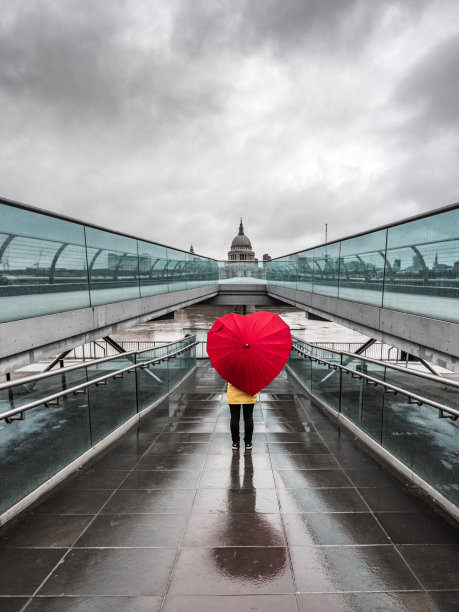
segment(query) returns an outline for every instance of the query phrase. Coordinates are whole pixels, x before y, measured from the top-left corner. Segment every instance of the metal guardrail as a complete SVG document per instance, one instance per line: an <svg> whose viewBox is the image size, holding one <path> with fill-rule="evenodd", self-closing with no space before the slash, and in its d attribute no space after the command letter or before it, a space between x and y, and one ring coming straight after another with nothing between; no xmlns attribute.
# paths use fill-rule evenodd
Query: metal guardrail
<svg viewBox="0 0 459 612"><path fill-rule="evenodd" d="M99 340L86 343L71 350L66 357L67 360L73 359L86 361L90 361L101 358L114 356L119 354L112 345L111 345L105 340ZM170 344L168 340L162 341L135 341L121 341L117 343L123 348L125 352L145 350L151 349L164 346Z"/></svg>
<svg viewBox="0 0 459 612"><path fill-rule="evenodd" d="M86 368L89 366L88 362L85 362L61 368L22 378L5 382L0 384L0 391L17 386L28 384L59 374L60 375L76 370ZM176 343L180 340L176 340L162 345L139 350L128 351L114 355L93 360L91 360L90 365L95 365L117 359L122 358L129 357L129 355L139 354L160 348L166 348Z"/></svg>
<svg viewBox="0 0 459 612"><path fill-rule="evenodd" d="M420 405L427 405L439 410L439 418L448 418L454 420L459 419L459 410L450 407L401 388L361 372L356 371L341 364L334 363L324 359L319 358L309 354L298 347L293 346L292 349L307 359L326 365L329 369L340 370L353 378L365 379L368 384L375 386L382 386L387 392L404 395L408 398L409 403ZM420 374L424 377L437 380L442 378ZM385 362L379 362L376 360L370 360L375 363L386 366ZM444 416L446 412L450 416ZM406 372L403 368L399 368L403 371Z"/></svg>
<svg viewBox="0 0 459 612"><path fill-rule="evenodd" d="M9 424L16 420L25 420L25 415L26 411L42 405L49 407L55 405L59 405L59 398L72 394L76 395L87 393L87 388L94 385L97 386L107 384L108 380L124 377L127 372L133 372L137 369L145 369L150 365L169 360L178 355L196 346L199 342L195 342L172 353L123 368L97 378L53 394L17 408L1 413L0 414L0 421L3 420ZM78 365L59 370L59 374L68 371L77 369L85 366ZM21 383L16 382L3 384L0 388L8 388L8 386L16 386ZM97 363L109 361L116 358L113 357L97 360ZM146 351L134 352L128 353L123 353L122 356L125 357L130 354L138 354ZM14 418L18 414L22 416ZM46 378L46 375L41 376Z"/></svg>
<svg viewBox="0 0 459 612"><path fill-rule="evenodd" d="M377 341L362 352L360 356L367 358L371 358L383 361L397 361L401 360L401 349L379 341ZM326 350L335 351L342 353L346 352L353 353L362 346L362 342L328 342L322 341L316 342L308 341L309 344Z"/></svg>
<svg viewBox="0 0 459 612"><path fill-rule="evenodd" d="M412 369L409 369L409 374L425 379L430 380L436 382L444 383L459 389L459 382L450 379L446 379L441 376L430 374ZM379 365L383 365L388 368L396 370L406 374L408 368L400 366L396 364L389 363L365 356L363 356L363 360ZM341 352L341 354L354 358L361 358L361 357L346 351Z"/></svg>
<svg viewBox="0 0 459 612"><path fill-rule="evenodd" d="M407 368L384 360L379 360L363 354L359 354L347 351L342 351L332 348L328 348L321 344L309 343L297 337L293 337L293 340L304 344L308 344L316 349L320 349L340 355L344 355L350 358L350 360L357 359L365 361L391 369L399 371L405 374L408 373L417 377L455 387L459 389L459 382L437 375L435 375L412 369L407 370Z"/></svg>

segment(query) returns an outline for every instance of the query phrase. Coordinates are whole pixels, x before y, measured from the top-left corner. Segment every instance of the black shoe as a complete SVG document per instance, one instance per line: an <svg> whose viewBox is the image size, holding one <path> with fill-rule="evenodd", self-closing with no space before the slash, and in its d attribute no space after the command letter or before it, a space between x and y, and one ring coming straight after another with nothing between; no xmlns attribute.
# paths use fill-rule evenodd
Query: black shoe
<svg viewBox="0 0 459 612"><path fill-rule="evenodd" d="M251 450L252 450L252 443L246 443L245 445L245 449L246 451Z"/></svg>
<svg viewBox="0 0 459 612"><path fill-rule="evenodd" d="M232 450L237 451L235 450L239 450L240 444L239 442L233 442L232 445Z"/></svg>

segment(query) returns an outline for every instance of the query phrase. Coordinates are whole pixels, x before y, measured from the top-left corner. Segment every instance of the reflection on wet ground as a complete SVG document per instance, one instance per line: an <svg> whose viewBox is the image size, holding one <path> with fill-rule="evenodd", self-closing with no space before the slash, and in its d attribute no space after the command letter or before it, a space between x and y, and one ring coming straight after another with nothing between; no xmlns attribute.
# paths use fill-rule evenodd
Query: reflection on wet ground
<svg viewBox="0 0 459 612"><path fill-rule="evenodd" d="M408 485L400 482L360 448L348 433L339 430L306 398L295 395L283 373L261 395L254 412L255 428L252 453L232 452L224 384L207 362L172 396L163 402L89 467L79 471L19 519L0 530L0 609L4 612L72 611L225 612L256 610L269 612L340 611L450 611L459 609L459 532L431 509Z"/></svg>

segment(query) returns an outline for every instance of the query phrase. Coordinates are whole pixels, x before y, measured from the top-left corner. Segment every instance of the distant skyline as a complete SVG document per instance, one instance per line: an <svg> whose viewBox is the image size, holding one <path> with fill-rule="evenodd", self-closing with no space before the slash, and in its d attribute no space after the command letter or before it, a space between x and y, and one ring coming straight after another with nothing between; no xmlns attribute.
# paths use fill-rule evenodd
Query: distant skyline
<svg viewBox="0 0 459 612"><path fill-rule="evenodd" d="M192 244L196 253L224 260L241 218L259 260L265 252L275 257L324 243L326 222L331 241L459 201L459 3L455 0L250 0L119 0L105 4L91 0L0 0L0 186L1 196L185 250Z"/></svg>

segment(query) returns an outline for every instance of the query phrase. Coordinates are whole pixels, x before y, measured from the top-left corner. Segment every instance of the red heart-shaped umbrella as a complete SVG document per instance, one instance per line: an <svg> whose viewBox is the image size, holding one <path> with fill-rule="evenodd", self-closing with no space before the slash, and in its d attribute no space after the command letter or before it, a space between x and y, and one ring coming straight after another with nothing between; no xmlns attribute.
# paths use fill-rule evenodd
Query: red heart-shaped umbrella
<svg viewBox="0 0 459 612"><path fill-rule="evenodd" d="M259 311L249 315L230 314L217 319L207 335L207 352L213 366L223 378L237 388L252 396L269 384L281 371L289 356L292 345L292 341L289 326L276 314L263 311Z"/></svg>

